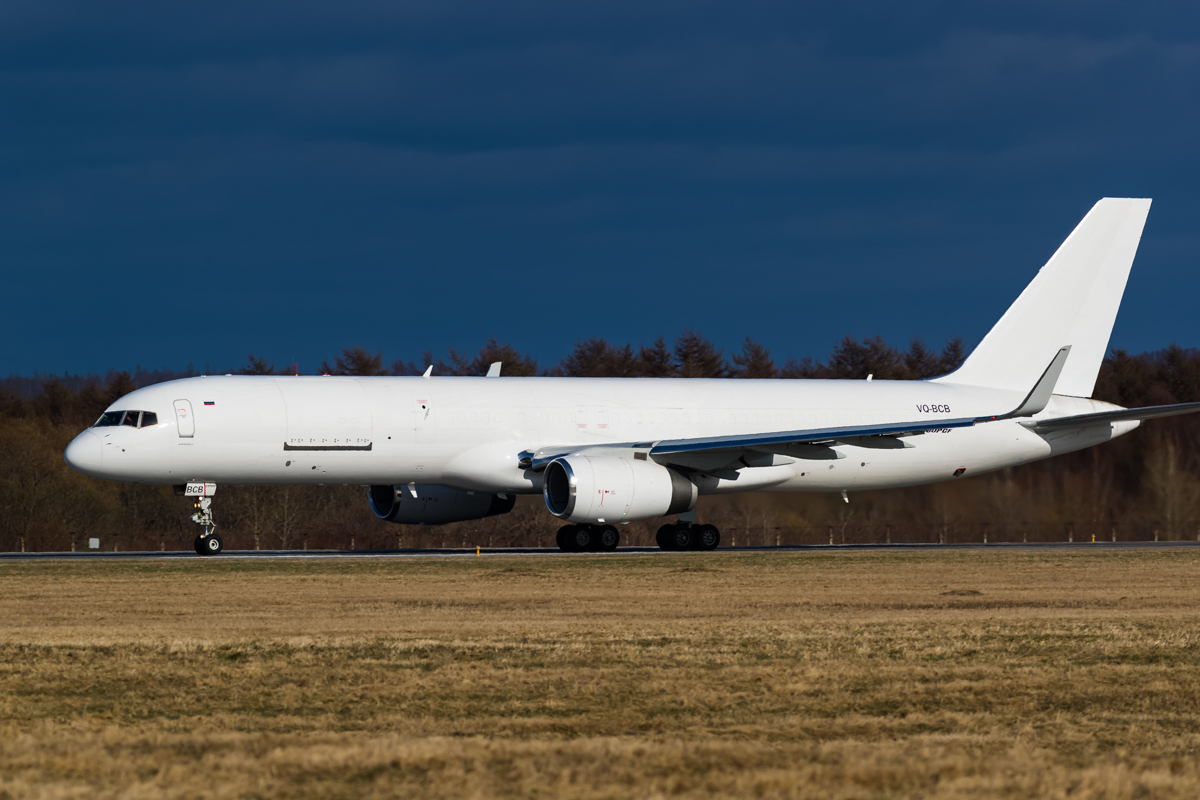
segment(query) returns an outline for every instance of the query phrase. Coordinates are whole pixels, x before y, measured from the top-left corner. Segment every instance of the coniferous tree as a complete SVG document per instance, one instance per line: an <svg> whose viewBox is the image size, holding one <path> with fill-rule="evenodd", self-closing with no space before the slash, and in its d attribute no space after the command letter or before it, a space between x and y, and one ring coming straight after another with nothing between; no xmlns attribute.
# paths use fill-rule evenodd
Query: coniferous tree
<svg viewBox="0 0 1200 800"><path fill-rule="evenodd" d="M564 357L560 363L562 374L569 377L611 377L613 356L612 349L604 339L594 337L578 341L571 353Z"/></svg>
<svg viewBox="0 0 1200 800"><path fill-rule="evenodd" d="M881 336L875 335L864 340L863 345L866 351L866 364L867 374L881 380L892 380L904 378L900 355L896 349L885 342Z"/></svg>
<svg viewBox="0 0 1200 800"><path fill-rule="evenodd" d="M674 352L679 376L686 378L724 378L728 373L722 351L716 348L714 344L694 330L689 328L682 332L676 341Z"/></svg>
<svg viewBox="0 0 1200 800"><path fill-rule="evenodd" d="M807 356L802 359L797 360L791 357L779 371L779 377L787 379L815 379L832 377L828 368L819 362L815 361L812 357Z"/></svg>
<svg viewBox="0 0 1200 800"><path fill-rule="evenodd" d="M935 376L941 373L941 360L938 355L929 349L920 337L914 337L910 342L909 348L902 357L904 371L906 379L921 379Z"/></svg>
<svg viewBox="0 0 1200 800"><path fill-rule="evenodd" d="M105 388L105 393L106 405L112 404L125 395L130 393L138 388L127 371L121 371L112 375Z"/></svg>
<svg viewBox="0 0 1200 800"><path fill-rule="evenodd" d="M741 352L732 355L732 360L735 366L730 373L731 377L751 379L774 378L778 377L778 372L768 350L763 346L746 336Z"/></svg>
<svg viewBox="0 0 1200 800"><path fill-rule="evenodd" d="M461 376L468 376L481 374L475 371L473 361L466 355L461 353L451 346L448 350L448 361L438 360L433 364L433 374L438 375Z"/></svg>
<svg viewBox="0 0 1200 800"><path fill-rule="evenodd" d="M527 377L537 375L537 361L527 354L523 355L510 345L501 343L493 336L488 339L473 361L470 368L470 374L485 375L493 362L502 362L502 375L512 377Z"/></svg>
<svg viewBox="0 0 1200 800"><path fill-rule="evenodd" d="M963 343L961 337L955 337L947 341L943 348L940 359L940 374L946 374L952 372L960 367L965 360L966 356Z"/></svg>
<svg viewBox="0 0 1200 800"><path fill-rule="evenodd" d="M248 363L239 370L239 374L248 375L271 375L276 374L273 363L268 362L265 358L257 357L251 353L248 357Z"/></svg>
<svg viewBox="0 0 1200 800"><path fill-rule="evenodd" d="M677 377L678 373L671 353L667 346L663 337L658 337L651 347L640 346L638 357L638 377L657 378Z"/></svg>
<svg viewBox="0 0 1200 800"><path fill-rule="evenodd" d="M833 378L842 379L864 379L868 376L867 350L852 334L846 334L835 347L829 359L828 366Z"/></svg>
<svg viewBox="0 0 1200 800"><path fill-rule="evenodd" d="M1163 381L1168 387L1175 402L1191 402L1200 397L1200 367L1197 363L1195 350L1190 352L1181 347L1177 343L1173 343L1161 353L1164 374Z"/></svg>
<svg viewBox="0 0 1200 800"><path fill-rule="evenodd" d="M331 367L327 361L322 361L321 373L331 375L376 376L387 374L382 365L382 353L371 354L359 344L352 347L344 348Z"/></svg>
<svg viewBox="0 0 1200 800"><path fill-rule="evenodd" d="M428 367L434 364L434 360L432 355L432 351L427 350L423 353L421 362L419 363L410 360L398 359L392 363L389 370L389 374L396 376L413 376L422 375Z"/></svg>

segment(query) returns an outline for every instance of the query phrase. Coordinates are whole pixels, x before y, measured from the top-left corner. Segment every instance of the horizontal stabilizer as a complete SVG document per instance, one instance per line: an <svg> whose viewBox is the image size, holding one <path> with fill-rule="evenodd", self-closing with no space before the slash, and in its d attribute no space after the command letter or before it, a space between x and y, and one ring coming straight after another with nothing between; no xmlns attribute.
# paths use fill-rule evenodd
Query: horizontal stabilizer
<svg viewBox="0 0 1200 800"><path fill-rule="evenodd" d="M1200 402L1155 406L1079 415L1038 421L1028 425L1035 431L1044 431L1083 427L1090 425L1123 421L1144 420L1200 412Z"/></svg>

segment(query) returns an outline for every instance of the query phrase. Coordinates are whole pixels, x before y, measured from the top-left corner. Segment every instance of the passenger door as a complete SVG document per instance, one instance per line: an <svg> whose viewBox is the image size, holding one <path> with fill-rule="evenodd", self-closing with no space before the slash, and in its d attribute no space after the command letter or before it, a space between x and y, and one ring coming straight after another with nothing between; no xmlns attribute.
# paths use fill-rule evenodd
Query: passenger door
<svg viewBox="0 0 1200 800"><path fill-rule="evenodd" d="M178 436L181 438L194 438L194 418L190 401L185 399L174 401L174 407L177 423Z"/></svg>

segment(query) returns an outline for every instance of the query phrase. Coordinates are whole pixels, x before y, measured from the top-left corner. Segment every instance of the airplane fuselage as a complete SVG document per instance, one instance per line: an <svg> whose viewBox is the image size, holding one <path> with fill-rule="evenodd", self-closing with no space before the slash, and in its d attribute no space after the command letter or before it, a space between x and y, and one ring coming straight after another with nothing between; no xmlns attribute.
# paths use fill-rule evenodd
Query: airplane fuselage
<svg viewBox="0 0 1200 800"><path fill-rule="evenodd" d="M211 376L173 381L134 391L109 409L154 412L158 423L140 429L119 424L85 430L71 445L67 457L74 468L98 478L148 484L208 481L220 484L437 484L493 493L534 493L542 491L542 474L522 465L521 456L546 448L583 447L895 422L995 416L1019 405L1022 393L926 381L744 380L400 377ZM1135 428L1136 421L1097 424L1051 434L1035 432L1020 420L1007 419L901 437L865 437L786 449L770 463L743 462L698 480L700 494L745 491L856 491L922 484L978 474L1096 445ZM1117 408L1099 401L1055 396L1035 419L1097 412Z"/></svg>

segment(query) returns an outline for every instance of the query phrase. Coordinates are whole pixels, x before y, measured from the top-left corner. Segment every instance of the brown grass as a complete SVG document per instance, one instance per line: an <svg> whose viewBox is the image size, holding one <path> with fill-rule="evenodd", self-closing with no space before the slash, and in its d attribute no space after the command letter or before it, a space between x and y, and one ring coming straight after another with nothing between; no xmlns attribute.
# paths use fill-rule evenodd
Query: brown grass
<svg viewBox="0 0 1200 800"><path fill-rule="evenodd" d="M1200 552L1087 552L681 554L677 555L346 560L7 563L0 568L0 798L123 797L708 797L1196 797L1200 789Z"/></svg>

